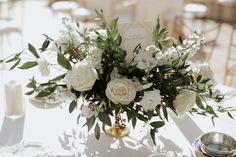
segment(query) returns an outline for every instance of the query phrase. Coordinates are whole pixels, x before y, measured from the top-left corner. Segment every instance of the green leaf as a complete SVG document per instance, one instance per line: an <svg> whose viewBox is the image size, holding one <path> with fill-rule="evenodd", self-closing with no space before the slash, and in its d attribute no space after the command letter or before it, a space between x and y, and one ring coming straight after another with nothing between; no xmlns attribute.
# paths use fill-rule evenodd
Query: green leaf
<svg viewBox="0 0 236 157"><path fill-rule="evenodd" d="M76 107L77 105L77 100L76 99L74 100L70 103L69 109L69 113L72 113Z"/></svg>
<svg viewBox="0 0 236 157"><path fill-rule="evenodd" d="M36 85L34 81L32 81L27 84L27 88L31 88L35 89L36 87Z"/></svg>
<svg viewBox="0 0 236 157"><path fill-rule="evenodd" d="M132 124L133 128L135 128L137 121L137 120L134 116L132 119Z"/></svg>
<svg viewBox="0 0 236 157"><path fill-rule="evenodd" d="M22 53L16 53L18 54L14 55L14 57L6 61L6 63L9 63L10 62L19 60L19 58L21 54Z"/></svg>
<svg viewBox="0 0 236 157"><path fill-rule="evenodd" d="M145 122L147 122L149 120L141 114L137 114L137 118L142 121Z"/></svg>
<svg viewBox="0 0 236 157"><path fill-rule="evenodd" d="M65 69L69 70L73 69L72 68L69 61L68 61L62 53L58 52L57 60L58 64L65 68Z"/></svg>
<svg viewBox="0 0 236 157"><path fill-rule="evenodd" d="M217 117L217 114L216 114L211 106L207 105L206 110L207 112Z"/></svg>
<svg viewBox="0 0 236 157"><path fill-rule="evenodd" d="M28 49L36 58L40 58L40 57L37 52L34 46L29 43L28 44Z"/></svg>
<svg viewBox="0 0 236 157"><path fill-rule="evenodd" d="M100 112L98 116L100 120L101 121L107 125L110 126L112 125L111 122L109 115L103 112Z"/></svg>
<svg viewBox="0 0 236 157"><path fill-rule="evenodd" d="M60 80L64 79L64 78L66 74L61 74L63 75L60 75L52 79L51 81L55 82Z"/></svg>
<svg viewBox="0 0 236 157"><path fill-rule="evenodd" d="M197 105L200 109L205 110L205 108L200 97L198 95L195 100L195 101Z"/></svg>
<svg viewBox="0 0 236 157"><path fill-rule="evenodd" d="M155 134L155 129L151 129L150 133L152 140L154 144L155 145L156 145Z"/></svg>
<svg viewBox="0 0 236 157"><path fill-rule="evenodd" d="M28 69L33 67L39 64L35 61L30 61L23 64L23 65L18 68L21 69Z"/></svg>
<svg viewBox="0 0 236 157"><path fill-rule="evenodd" d="M165 125L164 121L156 121L149 124L151 125L151 126L155 128L159 128Z"/></svg>
<svg viewBox="0 0 236 157"><path fill-rule="evenodd" d="M168 115L167 110L165 106L162 106L162 109L164 116L168 122Z"/></svg>
<svg viewBox="0 0 236 157"><path fill-rule="evenodd" d="M211 118L213 126L215 126L215 123L214 118L216 117L212 116Z"/></svg>
<svg viewBox="0 0 236 157"><path fill-rule="evenodd" d="M227 112L228 116L232 119L234 119L234 118L230 112Z"/></svg>
<svg viewBox="0 0 236 157"><path fill-rule="evenodd" d="M46 39L43 43L41 48L40 49L42 52L46 50L48 47L50 43L50 40Z"/></svg>
<svg viewBox="0 0 236 157"><path fill-rule="evenodd" d="M56 90L57 86L52 86L54 87L48 87L45 89L40 91L36 96L36 98L42 97L46 97L50 95Z"/></svg>
<svg viewBox="0 0 236 157"><path fill-rule="evenodd" d="M87 121L85 125L87 125L88 129L89 132L93 126L95 122L95 117L94 116L90 118L85 119L87 120Z"/></svg>
<svg viewBox="0 0 236 157"><path fill-rule="evenodd" d="M25 93L25 95L30 95L34 93L34 90L32 90L30 91Z"/></svg>
<svg viewBox="0 0 236 157"><path fill-rule="evenodd" d="M95 133L95 136L98 141L100 137L100 128L98 122L95 127L95 131L94 129Z"/></svg>
<svg viewBox="0 0 236 157"><path fill-rule="evenodd" d="M18 61L17 60L13 66L11 66L10 70L14 69L20 62L21 60L20 58Z"/></svg>
<svg viewBox="0 0 236 157"><path fill-rule="evenodd" d="M202 78L202 75L198 75L197 80L198 83Z"/></svg>

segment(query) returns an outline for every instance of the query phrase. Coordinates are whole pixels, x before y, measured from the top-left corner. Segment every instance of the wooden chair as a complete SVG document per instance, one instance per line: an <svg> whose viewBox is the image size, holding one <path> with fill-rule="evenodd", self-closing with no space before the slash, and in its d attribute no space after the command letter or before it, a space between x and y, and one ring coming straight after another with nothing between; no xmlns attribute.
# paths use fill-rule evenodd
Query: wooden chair
<svg viewBox="0 0 236 157"><path fill-rule="evenodd" d="M236 25L234 25L232 29L232 31L230 35L230 42L228 50L226 63L225 67L224 80L224 84L232 86L235 86L236 88L236 52L235 54L236 50L236 42L234 40L235 38L234 37L236 33L235 34L236 30Z"/></svg>

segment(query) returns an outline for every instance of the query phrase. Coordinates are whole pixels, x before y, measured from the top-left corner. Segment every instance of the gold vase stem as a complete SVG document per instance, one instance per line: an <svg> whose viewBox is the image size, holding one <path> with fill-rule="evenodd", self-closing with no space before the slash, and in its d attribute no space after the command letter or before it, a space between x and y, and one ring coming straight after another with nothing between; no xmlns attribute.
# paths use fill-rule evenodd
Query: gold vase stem
<svg viewBox="0 0 236 157"><path fill-rule="evenodd" d="M127 136L130 132L129 127L128 129L122 120L121 118L120 111L115 117L115 124L113 126L106 130L106 134L110 135L108 136L117 137L122 137Z"/></svg>

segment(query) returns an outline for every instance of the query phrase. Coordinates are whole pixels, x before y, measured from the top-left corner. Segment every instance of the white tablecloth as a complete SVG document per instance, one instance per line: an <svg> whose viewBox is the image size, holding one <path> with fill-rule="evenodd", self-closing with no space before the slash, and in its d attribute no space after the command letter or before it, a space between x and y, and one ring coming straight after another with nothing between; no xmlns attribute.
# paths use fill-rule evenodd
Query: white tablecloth
<svg viewBox="0 0 236 157"><path fill-rule="evenodd" d="M15 120L12 120L4 117L3 84L5 79L5 81L11 78L17 79L16 76L20 76L21 72L4 73L0 72L0 129L0 145L9 145L18 142L22 140L26 142L39 142L49 146L54 152L54 156L60 156L107 157L113 157L128 156L129 154L134 155L137 157L146 157L157 152L170 153L174 154L174 156L179 156L188 157L193 154L191 145L195 138L205 132L214 131L218 131L226 133L236 138L236 122L230 119L226 116L222 116L218 119L216 119L216 125L214 128L210 118L200 116L190 117L186 117L181 120L173 118L169 120L166 126L160 129L157 139L157 147L154 148L149 134L147 134L146 130L141 123L135 130L132 130L129 136L122 139L115 139L102 134L99 141L95 139L93 133L87 136L85 130L80 127L83 124L77 125L77 114L76 113L69 114L68 106L64 105L65 106L49 109L41 109L34 106L28 102L28 98L25 96L25 116ZM233 98L232 91L236 94L234 90L225 86L218 86L225 93L231 93L231 95L227 95L224 104L230 106L236 106L236 97ZM17 78L25 84L29 75L24 72L24 76Z"/></svg>

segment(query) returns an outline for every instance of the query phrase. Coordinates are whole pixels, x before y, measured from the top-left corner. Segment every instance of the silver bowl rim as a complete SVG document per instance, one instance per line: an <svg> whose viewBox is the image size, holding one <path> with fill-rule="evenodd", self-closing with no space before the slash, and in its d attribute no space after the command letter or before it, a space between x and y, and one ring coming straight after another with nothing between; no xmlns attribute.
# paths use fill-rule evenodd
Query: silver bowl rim
<svg viewBox="0 0 236 157"><path fill-rule="evenodd" d="M200 136L199 137L199 141L202 148L202 146L208 149L208 151L214 152L216 153L225 155L232 154L236 153L236 148L233 149L229 151L222 151L216 150L206 146L202 141L202 139L201 141L202 137L207 135L208 134L220 134L224 136L226 136L234 140L235 145L236 145L236 141L235 138L234 138L231 136L227 134L220 132L213 132L215 131L211 132L204 133Z"/></svg>

